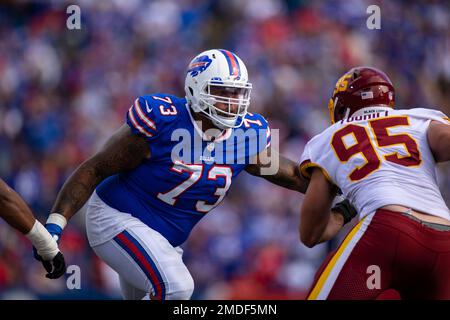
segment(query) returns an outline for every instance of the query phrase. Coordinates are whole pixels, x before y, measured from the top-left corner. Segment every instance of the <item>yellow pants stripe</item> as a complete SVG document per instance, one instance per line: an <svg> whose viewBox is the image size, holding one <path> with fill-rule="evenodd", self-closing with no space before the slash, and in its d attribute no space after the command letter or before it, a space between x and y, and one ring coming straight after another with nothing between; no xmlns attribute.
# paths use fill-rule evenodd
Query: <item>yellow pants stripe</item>
<svg viewBox="0 0 450 320"><path fill-rule="evenodd" d="M362 219L351 231L346 237L343 242L340 246L335 254L329 262L324 270L320 276L320 277L313 289L307 298L307 300L316 300L329 276L335 265L343 253L346 249L348 245L354 237L356 233L360 230L362 224L365 219Z"/></svg>

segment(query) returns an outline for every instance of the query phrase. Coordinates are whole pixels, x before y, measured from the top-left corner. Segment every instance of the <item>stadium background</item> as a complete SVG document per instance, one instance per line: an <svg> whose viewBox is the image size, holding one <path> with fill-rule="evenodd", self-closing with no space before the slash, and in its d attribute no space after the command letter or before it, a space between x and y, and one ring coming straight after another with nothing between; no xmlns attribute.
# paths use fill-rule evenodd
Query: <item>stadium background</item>
<svg viewBox="0 0 450 320"><path fill-rule="evenodd" d="M254 87L250 111L264 114L272 128L280 129L280 148L282 153L298 162L305 142L328 125L327 103L336 79L348 68L358 65L370 65L386 71L397 89L397 107L434 107L450 114L450 14L448 1L287 1L265 0L252 1L220 0L145 1L141 0L85 1L3 1L0 5L0 176L22 195L41 221L45 221L59 188L76 166L96 151L113 131L121 125L126 111L137 96L153 92L166 92L183 95L184 69L193 56L208 48L225 48L236 52L246 63ZM315 272L325 255L337 242L324 244L310 250L299 244L297 229L302 196L242 173L223 203L199 223L184 246L184 259L196 282L193 299L295 299L304 297ZM81 268L81 290L68 290L64 279L53 281L45 279L41 265L32 259L31 246L25 238L0 221L0 299L19 299L120 298L116 274L99 261L88 246L81 212L65 230L61 245L68 265L75 264ZM66 29L67 6L75 3L81 7L81 30ZM381 7L381 30L368 30L366 9L372 3ZM449 166L441 166L439 170L441 189L450 205Z"/></svg>

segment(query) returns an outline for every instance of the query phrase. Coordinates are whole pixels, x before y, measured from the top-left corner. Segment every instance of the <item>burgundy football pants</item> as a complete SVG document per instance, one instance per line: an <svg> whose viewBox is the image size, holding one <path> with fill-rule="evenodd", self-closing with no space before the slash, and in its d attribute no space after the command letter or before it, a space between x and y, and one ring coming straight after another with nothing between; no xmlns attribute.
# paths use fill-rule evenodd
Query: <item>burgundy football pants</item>
<svg viewBox="0 0 450 320"><path fill-rule="evenodd" d="M400 295L401 299L450 299L450 227L441 225L432 225L426 224L415 218L401 213L379 209L359 222L349 233L338 248L329 255L317 273L314 283L308 295L308 299L375 299L383 297L383 293L394 290Z"/></svg>

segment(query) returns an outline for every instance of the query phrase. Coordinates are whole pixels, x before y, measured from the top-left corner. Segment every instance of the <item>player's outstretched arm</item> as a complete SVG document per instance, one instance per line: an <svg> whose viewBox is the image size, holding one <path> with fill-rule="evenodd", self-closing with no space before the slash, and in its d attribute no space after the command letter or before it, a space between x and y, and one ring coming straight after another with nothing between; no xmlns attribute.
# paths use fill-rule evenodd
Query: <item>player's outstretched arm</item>
<svg viewBox="0 0 450 320"><path fill-rule="evenodd" d="M256 163L248 165L245 170L249 173L255 176L261 177L277 185L303 193L305 193L308 186L309 181L307 180L301 175L298 164L291 160L281 155L270 147L268 147L259 154L256 159ZM268 167L278 168L274 174L265 174L264 168L270 168Z"/></svg>
<svg viewBox="0 0 450 320"><path fill-rule="evenodd" d="M0 178L0 216L10 225L17 230L24 234L28 233L32 228L35 222L35 219L31 211L21 197L2 180Z"/></svg>
<svg viewBox="0 0 450 320"><path fill-rule="evenodd" d="M30 209L23 199L12 189L8 187L4 181L0 179L0 216L11 226L25 235L32 243L36 250L40 260L43 264L48 273L47 278L58 278L64 274L66 269L64 258L59 250L56 242L40 222L36 220Z"/></svg>
<svg viewBox="0 0 450 320"><path fill-rule="evenodd" d="M428 143L436 161L437 162L442 162L450 160L450 125L443 124L437 121L431 121L428 130L427 135Z"/></svg>
<svg viewBox="0 0 450 320"><path fill-rule="evenodd" d="M337 192L337 187L329 182L319 168L314 168L310 182L302 205L299 229L300 237L301 242L307 246L312 247L320 243L332 239L342 228L344 224L348 222L356 215L356 211L347 200L342 201L332 208L332 204Z"/></svg>
<svg viewBox="0 0 450 320"><path fill-rule="evenodd" d="M150 158L150 150L144 137L133 134L127 125L123 125L107 142L100 151L80 165L67 180L60 191L51 212L61 214L67 221L85 204L95 189L97 185L109 176L135 168L145 159Z"/></svg>

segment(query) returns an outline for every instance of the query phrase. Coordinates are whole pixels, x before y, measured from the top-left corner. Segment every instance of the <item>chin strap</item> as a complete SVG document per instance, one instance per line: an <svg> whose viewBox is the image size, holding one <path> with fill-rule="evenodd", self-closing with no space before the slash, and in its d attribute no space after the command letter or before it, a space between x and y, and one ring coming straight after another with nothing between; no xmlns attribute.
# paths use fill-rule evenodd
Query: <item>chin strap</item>
<svg viewBox="0 0 450 320"><path fill-rule="evenodd" d="M343 119L343 120L347 120L349 118L350 112L350 108L347 107L346 110L345 115Z"/></svg>

